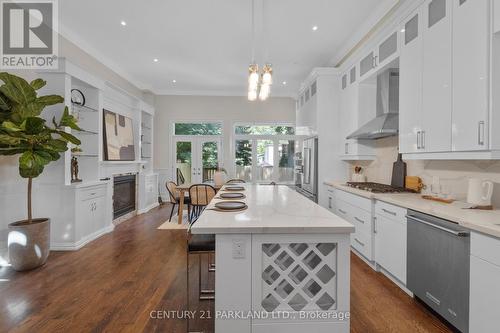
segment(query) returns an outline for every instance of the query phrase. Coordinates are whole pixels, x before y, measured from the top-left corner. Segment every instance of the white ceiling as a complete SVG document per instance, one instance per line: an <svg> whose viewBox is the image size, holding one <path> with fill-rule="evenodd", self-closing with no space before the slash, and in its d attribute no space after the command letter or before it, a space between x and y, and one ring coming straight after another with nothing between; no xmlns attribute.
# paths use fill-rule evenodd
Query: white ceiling
<svg viewBox="0 0 500 333"><path fill-rule="evenodd" d="M247 88L247 68L252 56L251 0L65 0L59 2L61 34L65 36L142 89L147 89L159 94L229 95L245 95ZM387 3L395 0L256 0L257 41L256 48L256 59L259 64L268 62L273 64L274 74L272 96L294 96L298 91L300 84L314 67L325 66L342 57L347 43L363 29L368 30L376 15L380 17L387 8ZM119 24L123 20L127 22L126 27ZM312 30L312 26L319 26L317 31Z"/></svg>

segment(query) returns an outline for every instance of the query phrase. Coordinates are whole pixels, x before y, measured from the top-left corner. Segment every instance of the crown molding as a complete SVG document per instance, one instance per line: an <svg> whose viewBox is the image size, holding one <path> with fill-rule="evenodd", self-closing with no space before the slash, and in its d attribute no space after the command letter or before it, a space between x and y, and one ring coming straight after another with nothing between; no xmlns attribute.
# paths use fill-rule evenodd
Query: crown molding
<svg viewBox="0 0 500 333"><path fill-rule="evenodd" d="M366 36L370 34L375 27L380 23L389 12L406 0L383 0L381 4L364 22L339 49L339 50L331 59L328 63L329 66L335 67L348 55L353 52L366 37Z"/></svg>
<svg viewBox="0 0 500 333"><path fill-rule="evenodd" d="M155 95L160 96L194 96L217 97L247 97L246 93L237 92L228 90L211 91L199 90L185 90L169 89L164 90L159 90L155 91ZM271 93L270 98L276 97L285 98L295 98L295 93Z"/></svg>

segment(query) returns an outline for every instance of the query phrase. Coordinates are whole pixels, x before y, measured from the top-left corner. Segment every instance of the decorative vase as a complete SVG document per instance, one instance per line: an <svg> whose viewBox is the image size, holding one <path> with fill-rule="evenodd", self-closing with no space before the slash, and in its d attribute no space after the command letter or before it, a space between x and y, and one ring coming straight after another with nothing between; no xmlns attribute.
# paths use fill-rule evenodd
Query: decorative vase
<svg viewBox="0 0 500 333"><path fill-rule="evenodd" d="M50 219L46 218L41 218L37 219L33 219L31 224L27 220L19 221L9 224L8 246L10 263L15 271L24 271L33 269L43 265L47 260L50 250Z"/></svg>
<svg viewBox="0 0 500 333"><path fill-rule="evenodd" d="M221 171L218 171L214 173L214 180L215 186L222 186L226 181L225 173Z"/></svg>

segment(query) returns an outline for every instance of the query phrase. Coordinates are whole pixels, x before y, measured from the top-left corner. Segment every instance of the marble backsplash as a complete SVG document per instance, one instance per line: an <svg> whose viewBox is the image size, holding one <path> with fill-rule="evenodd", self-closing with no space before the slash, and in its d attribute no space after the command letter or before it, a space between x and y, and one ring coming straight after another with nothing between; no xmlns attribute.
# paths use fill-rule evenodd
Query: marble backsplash
<svg viewBox="0 0 500 333"><path fill-rule="evenodd" d="M419 176L427 187L424 192L429 193L432 182L434 177L439 177L440 183L445 191L450 193L455 199L464 200L466 197L469 178L478 178L491 181L495 183L494 191L492 202L495 207L500 207L500 161L482 161L478 160L464 161L438 161L420 160L418 161L405 161L407 164L407 174L410 176ZM398 153L398 140L396 136L375 141L377 158L373 161L357 161L349 162L350 175L354 174L354 167L358 165L363 167L363 172L368 181L390 184L391 180L393 163L396 161Z"/></svg>

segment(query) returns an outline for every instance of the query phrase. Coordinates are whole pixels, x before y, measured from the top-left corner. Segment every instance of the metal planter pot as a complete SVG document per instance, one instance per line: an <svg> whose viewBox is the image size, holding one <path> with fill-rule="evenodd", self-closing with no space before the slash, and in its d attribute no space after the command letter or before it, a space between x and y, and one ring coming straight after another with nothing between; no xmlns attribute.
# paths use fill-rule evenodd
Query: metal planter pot
<svg viewBox="0 0 500 333"><path fill-rule="evenodd" d="M22 271L34 269L46 263L50 250L50 219L46 218L40 218L38 219L33 219L31 224L26 220L16 222L9 224L8 246L10 263L15 271Z"/></svg>

